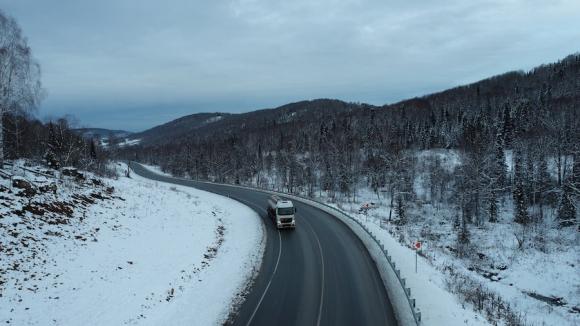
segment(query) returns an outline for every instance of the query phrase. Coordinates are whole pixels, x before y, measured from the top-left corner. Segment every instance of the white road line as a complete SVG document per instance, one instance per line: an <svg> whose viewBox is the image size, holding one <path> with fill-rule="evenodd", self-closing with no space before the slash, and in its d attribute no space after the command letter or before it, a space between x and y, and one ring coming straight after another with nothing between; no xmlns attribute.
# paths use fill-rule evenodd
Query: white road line
<svg viewBox="0 0 580 326"><path fill-rule="evenodd" d="M249 326L251 323L261 304L272 282L273 278L276 273L279 263L281 255L282 248L282 244L280 232L278 229L279 243L279 250L277 260L275 267L275 268L265 289L257 305L249 319L246 325L247 326Z"/></svg>
<svg viewBox="0 0 580 326"><path fill-rule="evenodd" d="M282 248L282 243L281 239L280 230L277 230L278 235L279 239L279 250L277 259L276 264L274 270L264 291L258 303L248 321L246 326L249 326L253 320L254 317L260 307L263 300L268 291L278 267L280 261ZM321 301L317 325L320 325L321 313L322 307L322 303L324 287L324 262L322 258L322 281L323 281L321 295ZM245 204L248 206L253 206L255 209L257 206L244 200L231 198L228 193L226 196L231 199L236 200ZM322 257L322 250L318 238L315 233L316 239L318 243L319 249ZM193 180L182 179L180 180L191 181ZM263 208L258 208L258 210L263 210ZM178 177L173 179L179 179Z"/></svg>
<svg viewBox="0 0 580 326"><path fill-rule="evenodd" d="M268 291L273 279L274 275L275 275L280 261L282 248L282 243L281 239L280 230L277 230L278 235L279 239L279 250L277 259L274 270L264 291L258 303L248 321L246 326L249 326L253 320L254 317L260 307L263 300ZM261 210L267 211L262 208L259 208L254 204L242 199L238 198L232 198L228 193L226 197L236 200L245 204L250 207L254 207L252 208L256 211Z"/></svg>
<svg viewBox="0 0 580 326"><path fill-rule="evenodd" d="M282 247L282 243L281 239L280 230L276 230L279 238L279 250L277 259L274 270L264 291L258 303L248 321L246 325L247 326L249 326L251 323L261 305L261 304L267 293L278 268L279 262L280 262ZM237 200L241 202L246 204L248 206L256 208L256 205L252 203L247 202L246 200L242 200L242 199L237 198L234 200ZM262 211L262 208L257 209Z"/></svg>
<svg viewBox="0 0 580 326"><path fill-rule="evenodd" d="M321 262L322 268L321 275L321 287L320 302L318 315L317 322L317 326L319 326L321 322L322 310L323 309L324 297L325 272L324 259L322 248L320 243L319 238L310 223L305 220L308 225L316 240L318 245L321 258Z"/></svg>
<svg viewBox="0 0 580 326"><path fill-rule="evenodd" d="M308 224L310 230L314 236L316 240L319 249L321 260L321 283L320 302L316 326L320 326L324 301L325 277L325 272L324 257L323 252L319 238L311 224L307 220L303 220ZM247 322L246 326L250 325L262 302L269 288L275 274L276 273L281 255L282 245L281 239L280 230L278 230L278 234L280 242L278 256L274 271L263 294L262 295L248 322ZM248 206L256 207L255 204L244 201L246 200L236 199L244 203Z"/></svg>

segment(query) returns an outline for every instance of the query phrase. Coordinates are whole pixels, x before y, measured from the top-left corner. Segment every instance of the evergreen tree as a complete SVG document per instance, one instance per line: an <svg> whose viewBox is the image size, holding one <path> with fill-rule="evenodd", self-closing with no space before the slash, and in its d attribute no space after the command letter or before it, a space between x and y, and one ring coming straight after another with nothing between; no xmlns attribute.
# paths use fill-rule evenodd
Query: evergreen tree
<svg viewBox="0 0 580 326"><path fill-rule="evenodd" d="M522 155L519 152L516 154L514 170L515 168L515 185L513 193L514 207L514 222L524 225L528 224L529 220L529 216L527 210L527 203L525 191L524 186L524 180L522 159Z"/></svg>
<svg viewBox="0 0 580 326"><path fill-rule="evenodd" d="M488 206L489 222L494 223L498 221L498 202L496 193L493 189L490 193Z"/></svg>
<svg viewBox="0 0 580 326"><path fill-rule="evenodd" d="M48 125L48 137L47 148L44 157L47 166L54 169L57 169L61 166L56 156L55 151L57 147L57 143L54 126L51 121Z"/></svg>
<svg viewBox="0 0 580 326"><path fill-rule="evenodd" d="M395 212L396 212L398 219L398 224L399 224L403 225L407 223L406 209L403 197L400 193L397 197Z"/></svg>
<svg viewBox="0 0 580 326"><path fill-rule="evenodd" d="M523 184L520 182L516 184L513 195L514 203L514 222L525 225L529 222L529 217L528 215L526 202Z"/></svg>
<svg viewBox="0 0 580 326"><path fill-rule="evenodd" d="M464 219L461 223L461 225L459 229L458 227L457 240L457 252L459 257L463 257L466 253L470 243L470 233L468 228L467 221Z"/></svg>
<svg viewBox="0 0 580 326"><path fill-rule="evenodd" d="M507 177L507 167L505 154L502 142L502 137L498 134L496 138L495 151L495 155L493 165L493 170L494 184L495 190L502 191L506 189L508 184Z"/></svg>
<svg viewBox="0 0 580 326"><path fill-rule="evenodd" d="M571 186L570 182L567 182L564 187L563 191L561 195L560 204L558 210L558 218L560 226L570 226L575 224L576 216L576 209L574 203L572 186Z"/></svg>
<svg viewBox="0 0 580 326"><path fill-rule="evenodd" d="M506 147L510 147L513 139L514 128L514 124L512 120L511 113L511 108L507 103L504 108L503 117L503 128L502 133L503 137L503 141L506 146Z"/></svg>
<svg viewBox="0 0 580 326"><path fill-rule="evenodd" d="M539 162L538 167L538 177L539 189L540 193L548 190L549 189L551 180L550 175L548 169L547 159L544 157L542 157ZM540 196L540 202L542 199L540 194Z"/></svg>
<svg viewBox="0 0 580 326"><path fill-rule="evenodd" d="M575 196L580 196L580 149L576 148L576 149L573 156L573 161L572 170L569 182L570 183L571 191ZM580 143L577 143L576 146L580 147Z"/></svg>
<svg viewBox="0 0 580 326"><path fill-rule="evenodd" d="M90 143L90 157L92 160L96 160L97 158L97 153L96 149L95 142L93 139Z"/></svg>

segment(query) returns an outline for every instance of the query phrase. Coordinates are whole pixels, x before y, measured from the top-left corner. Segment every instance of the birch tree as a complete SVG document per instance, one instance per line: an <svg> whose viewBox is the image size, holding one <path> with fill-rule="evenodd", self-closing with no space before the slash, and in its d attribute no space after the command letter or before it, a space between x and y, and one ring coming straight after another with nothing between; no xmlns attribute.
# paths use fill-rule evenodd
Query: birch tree
<svg viewBox="0 0 580 326"><path fill-rule="evenodd" d="M39 65L32 59L31 50L27 43L17 22L11 17L7 16L4 12L0 11L0 168L4 164L4 134L3 121L2 117L7 113L12 113L30 110L36 107L40 100L41 96L40 70Z"/></svg>

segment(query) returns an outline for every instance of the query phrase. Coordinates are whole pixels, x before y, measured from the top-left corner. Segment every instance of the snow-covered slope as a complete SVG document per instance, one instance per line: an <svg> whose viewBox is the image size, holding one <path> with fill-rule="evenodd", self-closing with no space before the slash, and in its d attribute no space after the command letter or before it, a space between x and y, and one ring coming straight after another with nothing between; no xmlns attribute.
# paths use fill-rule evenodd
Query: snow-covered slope
<svg viewBox="0 0 580 326"><path fill-rule="evenodd" d="M246 287L260 264L264 245L262 225L257 215L248 208L230 199L189 188L154 182L134 176L106 182L115 189L112 194L83 207L78 203L67 224L50 225L27 210L21 217L4 209L0 221L3 231L0 254L2 264L14 260L15 248L32 263L25 266L2 266L3 274L0 289L0 323L12 325L203 325L221 324L228 316L231 308L240 300ZM91 193L93 188L70 181L71 188L58 189L59 201L77 194ZM2 195L1 203L18 201L13 191ZM41 201L55 201L47 195ZM26 248L21 243L34 242ZM4 230L11 230L12 234L4 234Z"/></svg>
<svg viewBox="0 0 580 326"><path fill-rule="evenodd" d="M498 205L498 221L493 223L486 220L482 225L469 224L469 245L462 256L458 250L458 234L460 229L457 223L460 216L457 198L449 198L440 202L438 191L452 197L454 184L444 184L442 180L460 172L465 157L459 150L447 149L411 151L416 160L412 169L412 196L405 205L407 222L399 224L396 201L392 201L388 184L375 194L364 178L357 191L355 200L338 194L334 197L316 187L314 193L318 200L343 210L366 225L387 248L405 277L419 308L425 325L467 325L488 324L541 325L580 325L580 247L580 238L577 227L558 227L557 210L544 204L542 219L525 228L514 222L514 206L511 192L503 193ZM279 172L273 169L260 174L260 186L271 189L283 189ZM422 241L423 250L418 258L419 268L415 274L415 253L410 246L416 241ZM548 171L555 182L558 175L557 158L548 158ZM573 158L562 156L562 175L571 175ZM506 166L510 176L514 174L513 152L506 150ZM525 232L525 242L521 247L517 240ZM529 209L530 214L539 213L537 205ZM307 161L303 156L297 155L297 162ZM433 174L435 164L440 168ZM253 184L259 184L256 178Z"/></svg>
<svg viewBox="0 0 580 326"><path fill-rule="evenodd" d="M520 225L513 222L514 208L509 194L502 198L497 223L485 222L482 226L469 228L470 240L468 253L459 258L457 252L457 228L453 226L458 215L456 207L432 200L426 169L421 164L437 159L445 170L452 174L461 163L461 156L457 151L441 149L417 152L418 163L412 189L417 198L406 207L408 222L403 225L388 220L390 215L396 220L396 205L391 206L389 193L381 193L380 198L371 190L367 188L360 191L356 202L337 199L333 202L328 198L323 197L329 204L340 208L367 225L390 251L416 297L426 325L457 324L462 321L467 325L498 322L531 325L580 325L580 254L580 238L575 227L558 228L554 210L545 206L544 219L526 231ZM418 272L415 274L415 253L411 248L414 241L422 241L423 249L418 259ZM517 236L525 231L527 237L525 248L519 248ZM508 151L506 161L509 172L513 172L512 155ZM372 202L374 207L366 212L360 210L363 204ZM558 175L554 167L550 171L554 178Z"/></svg>

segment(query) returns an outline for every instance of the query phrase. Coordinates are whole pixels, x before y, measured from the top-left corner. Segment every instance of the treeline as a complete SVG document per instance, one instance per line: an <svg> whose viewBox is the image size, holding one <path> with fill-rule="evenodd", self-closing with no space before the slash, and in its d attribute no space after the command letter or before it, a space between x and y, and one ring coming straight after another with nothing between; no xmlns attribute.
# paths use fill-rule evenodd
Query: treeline
<svg viewBox="0 0 580 326"><path fill-rule="evenodd" d="M100 175L110 175L111 173L107 167L109 153L98 145L97 140L84 138L72 129L68 120L64 118L44 123L33 118L20 114L5 114L3 118L4 130L4 148L5 160L12 160L24 158L57 169L64 167L71 166L94 172Z"/></svg>
<svg viewBox="0 0 580 326"><path fill-rule="evenodd" d="M106 153L100 150L94 140L85 140L70 129L68 119L60 119L45 123L30 117L29 113L37 108L44 95L40 80L40 67L32 56L32 51L15 19L0 11L0 169L6 160L25 158L45 163L52 167L73 166L93 171L102 174L107 174L106 161Z"/></svg>
<svg viewBox="0 0 580 326"><path fill-rule="evenodd" d="M392 200L399 220L404 224L406 207L417 199L412 187L416 174L421 173L415 168L421 164L427 170L431 201L457 206L459 225L478 224L497 221L500 202L507 197L516 205L514 220L524 225L543 218L544 206L557 207L562 226L576 224L576 205L579 193L580 97L580 55L572 55L557 63L539 67L528 72L513 72L455 89L382 107L345 103L335 114L319 119L311 119L312 113L323 110L325 105L336 106L339 101L321 100L298 103L289 111L286 107L261 115L255 112L255 119L201 133L191 132L188 136L160 145L146 144L122 150L123 157L160 165L163 169L176 175L220 182L249 184L313 196L323 191L329 196L355 199L361 187L369 187L378 194L381 189ZM458 170L450 173L437 161L419 162L417 152L430 149L452 149L461 152L461 163ZM510 154L513 170L508 170L506 154ZM311 115L304 115L301 107L309 107Z"/></svg>

